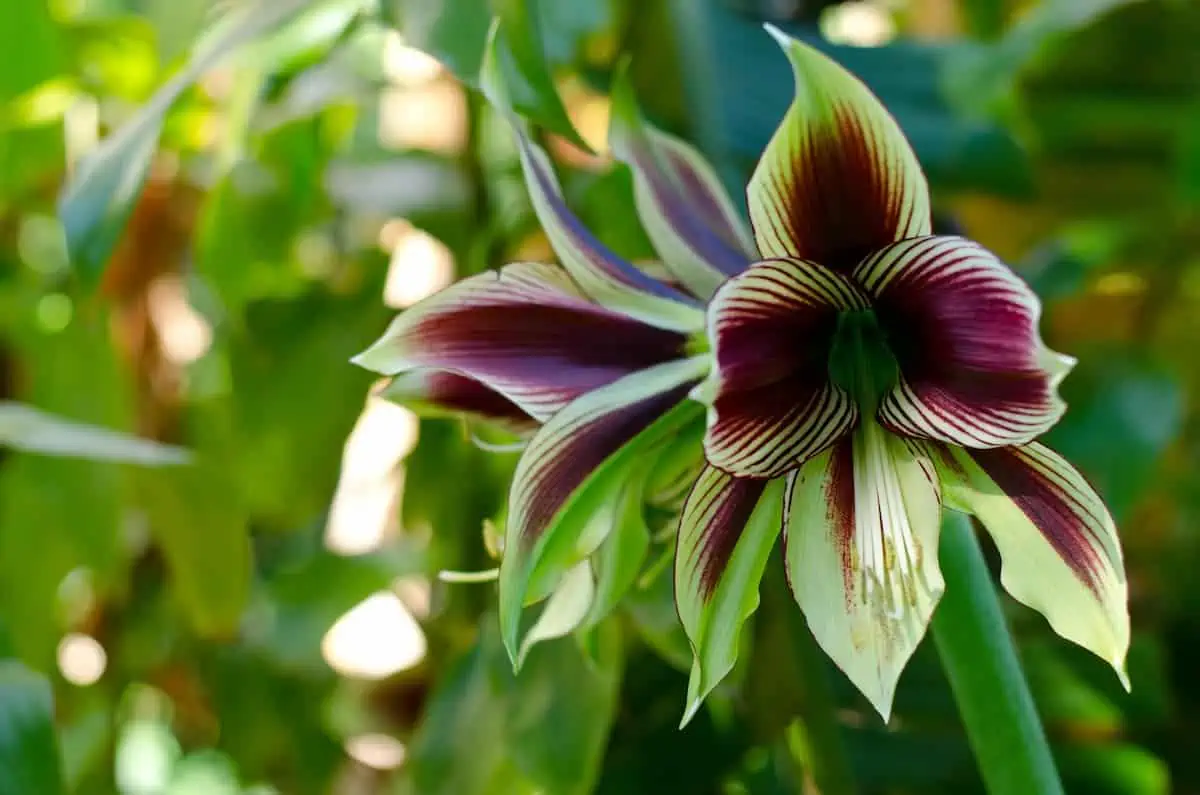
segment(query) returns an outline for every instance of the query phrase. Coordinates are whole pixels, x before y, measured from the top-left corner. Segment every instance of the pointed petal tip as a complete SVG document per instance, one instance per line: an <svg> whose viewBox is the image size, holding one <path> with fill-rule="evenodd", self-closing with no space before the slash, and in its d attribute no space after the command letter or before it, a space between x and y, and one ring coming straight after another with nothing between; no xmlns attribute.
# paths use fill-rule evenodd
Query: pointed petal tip
<svg viewBox="0 0 1200 795"><path fill-rule="evenodd" d="M780 47L786 50L795 39L787 34L774 24L766 21L763 25L764 30L778 43Z"/></svg>
<svg viewBox="0 0 1200 795"><path fill-rule="evenodd" d="M677 729L681 730L685 729L688 725L698 713L703 703L703 698L694 698L689 701Z"/></svg>
<svg viewBox="0 0 1200 795"><path fill-rule="evenodd" d="M1117 661L1113 660L1112 664L1119 680L1125 691L1128 693L1132 692L1132 686L1124 661Z"/></svg>

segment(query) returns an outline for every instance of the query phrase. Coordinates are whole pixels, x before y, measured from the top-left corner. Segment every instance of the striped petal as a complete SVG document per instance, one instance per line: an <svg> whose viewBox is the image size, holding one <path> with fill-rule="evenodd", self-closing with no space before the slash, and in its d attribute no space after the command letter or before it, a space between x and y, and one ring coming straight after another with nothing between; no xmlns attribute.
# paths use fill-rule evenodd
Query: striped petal
<svg viewBox="0 0 1200 795"><path fill-rule="evenodd" d="M612 382L625 375L681 356L686 339L678 333L648 325L590 302L560 267L546 264L521 263L461 280L402 313L375 344L354 359L355 363L388 376L417 367L451 370L482 382L540 421L546 419L579 395Z"/></svg>
<svg viewBox="0 0 1200 795"><path fill-rule="evenodd" d="M694 331L703 325L703 312L698 303L677 290L655 279L619 256L598 240L568 208L548 156L514 124L514 131L530 197L539 221L561 262L588 295L601 304L658 327L683 331Z"/></svg>
<svg viewBox="0 0 1200 795"><path fill-rule="evenodd" d="M529 430L537 426L536 420L507 398L476 380L452 371L420 369L400 373L392 378L377 392L378 396L426 415L463 415L498 423L517 431Z"/></svg>
<svg viewBox="0 0 1200 795"><path fill-rule="evenodd" d="M631 167L634 179L636 205L646 231L666 266L693 294L708 299L725 279L742 271L755 259L753 244L737 212L712 168L696 150L679 140L655 129L644 122L624 68L614 78L609 142L614 156Z"/></svg>
<svg viewBox="0 0 1200 795"><path fill-rule="evenodd" d="M737 658L739 632L746 619L758 608L758 584L780 529L781 481L738 479L710 465L702 471L686 501L680 521L675 560L675 591L678 613L694 653L684 724L690 720L708 694L730 672Z"/></svg>
<svg viewBox="0 0 1200 795"><path fill-rule="evenodd" d="M1056 389L1075 361L1045 348L1038 331L1040 303L1028 286L987 250L964 238L931 236L901 242L885 248L861 262L853 276L873 296L876 310L900 369L900 383L881 401L879 419L896 433L982 448L1027 443L1056 424L1066 409Z"/></svg>
<svg viewBox="0 0 1200 795"><path fill-rule="evenodd" d="M1001 582L1012 597L1043 614L1058 634L1092 651L1113 666L1125 687L1129 686L1124 667L1130 639L1127 587L1120 545L1112 518L1098 495L1068 461L1037 442L1026 446L983 450L951 449L944 453L943 477L949 504L975 514L993 538L1002 558Z"/></svg>
<svg viewBox="0 0 1200 795"><path fill-rule="evenodd" d="M797 87L794 101L766 149L748 186L749 211L759 252L764 257L791 256L812 260L847 274L868 252L898 240L931 232L928 186L914 153L896 123L876 97L860 81L828 57L768 26L791 62Z"/></svg>
<svg viewBox="0 0 1200 795"><path fill-rule="evenodd" d="M500 620L505 644L514 658L520 646L520 621L524 605L549 593L567 571L593 552L604 540L613 525L613 509L629 477L631 464L697 416L700 407L684 399L689 388L702 377L708 363L699 358L666 363L625 377L605 387L584 394L555 415L534 435L517 465L510 494L504 558L500 574Z"/></svg>
<svg viewBox="0 0 1200 795"><path fill-rule="evenodd" d="M675 289L656 280L616 254L598 240L568 208L548 155L525 134L523 123L514 109L509 89L502 76L496 53L496 29L494 25L485 52L480 74L481 87L485 95L511 127L531 201L540 223L562 263L588 295L600 303L656 326L675 330L694 331L703 326L703 310L697 302Z"/></svg>
<svg viewBox="0 0 1200 795"><path fill-rule="evenodd" d="M936 469L919 443L893 436L873 422L866 421L854 434L818 456L789 477L788 501L785 510L785 543L788 577L794 594L819 644L884 718L888 719L898 678L924 634L944 587L936 556L941 505Z"/></svg>
<svg viewBox="0 0 1200 795"><path fill-rule="evenodd" d="M746 272L728 281L714 296L709 313L709 337L714 347L716 369L701 391L710 398L709 425L704 444L708 461L722 470L743 477L776 477L813 456L851 428L858 414L852 398L829 380L829 357L840 311L865 307L865 298L846 277L804 260L780 259L753 264Z"/></svg>

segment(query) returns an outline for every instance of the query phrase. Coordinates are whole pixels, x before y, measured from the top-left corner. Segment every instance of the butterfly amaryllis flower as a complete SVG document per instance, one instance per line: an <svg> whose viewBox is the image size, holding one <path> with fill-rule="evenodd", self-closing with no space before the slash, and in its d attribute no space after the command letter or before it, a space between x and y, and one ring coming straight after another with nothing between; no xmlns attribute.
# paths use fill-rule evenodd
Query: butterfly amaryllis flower
<svg viewBox="0 0 1200 795"><path fill-rule="evenodd" d="M1040 304L1030 289L990 252L964 238L932 235L928 187L912 150L885 108L858 79L812 48L772 30L793 65L797 96L764 152L748 187L748 205L760 260L722 285L709 305L708 330L715 359L713 373L699 391L710 407L704 445L708 462L684 508L677 549L676 588L679 612L696 652L691 711L733 664L737 627L754 605L758 579L782 526L789 584L818 642L886 720L900 672L922 637L944 588L937 557L941 509L947 506L974 514L994 539L1003 560L1002 584L1016 599L1042 612L1060 635L1093 651L1122 673L1129 633L1122 555L1111 517L1097 494L1066 461L1036 441L1065 411L1056 389L1074 361L1045 348L1038 334Z"/></svg>
<svg viewBox="0 0 1200 795"><path fill-rule="evenodd" d="M640 511L641 486L684 439L691 439L693 469L699 469L704 407L686 397L707 373L712 358L704 354L704 304L726 278L744 269L753 257L750 236L710 167L690 147L642 122L626 80L616 81L610 139L614 154L632 167L637 209L670 277L660 280L617 255L597 239L567 207L549 157L526 134L510 107L490 53L482 77L488 96L510 121L534 210L562 265L521 262L462 280L403 312L374 345L354 359L358 364L386 375L402 374L385 391L395 399L418 399L480 416L512 420L524 415L540 425L518 461L509 500L500 583L501 632L509 652L518 660L532 641L566 633L601 605L610 607L637 576L638 543L612 550L613 556L634 559L613 582L593 575L589 560L609 535L625 505ZM553 594L533 629L523 627L523 607Z"/></svg>

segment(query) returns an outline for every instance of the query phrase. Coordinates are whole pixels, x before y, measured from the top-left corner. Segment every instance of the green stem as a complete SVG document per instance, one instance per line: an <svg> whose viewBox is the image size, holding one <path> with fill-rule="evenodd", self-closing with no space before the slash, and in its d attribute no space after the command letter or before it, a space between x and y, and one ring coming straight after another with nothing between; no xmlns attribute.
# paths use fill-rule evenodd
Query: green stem
<svg viewBox="0 0 1200 795"><path fill-rule="evenodd" d="M1037 714L997 598L994 585L969 518L948 510L943 521L940 555L946 592L933 618L932 631L989 795L1059 795L1063 792L1042 725Z"/></svg>
<svg viewBox="0 0 1200 795"><path fill-rule="evenodd" d="M853 795L857 790L853 772L843 739L842 728L837 718L837 706L827 668L826 657L818 646L799 609L792 602L788 611L792 642L804 687L804 706L802 715L808 747L811 752L809 760L815 782L822 795Z"/></svg>

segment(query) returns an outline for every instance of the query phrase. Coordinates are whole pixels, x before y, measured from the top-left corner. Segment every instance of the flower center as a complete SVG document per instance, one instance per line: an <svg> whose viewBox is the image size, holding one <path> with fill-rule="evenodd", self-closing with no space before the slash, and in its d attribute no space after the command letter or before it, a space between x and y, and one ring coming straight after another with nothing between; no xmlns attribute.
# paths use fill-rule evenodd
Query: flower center
<svg viewBox="0 0 1200 795"><path fill-rule="evenodd" d="M854 399L862 413L873 413L884 396L897 383L899 372L897 361L875 314L870 309L840 313L830 352L829 367L831 379Z"/></svg>

